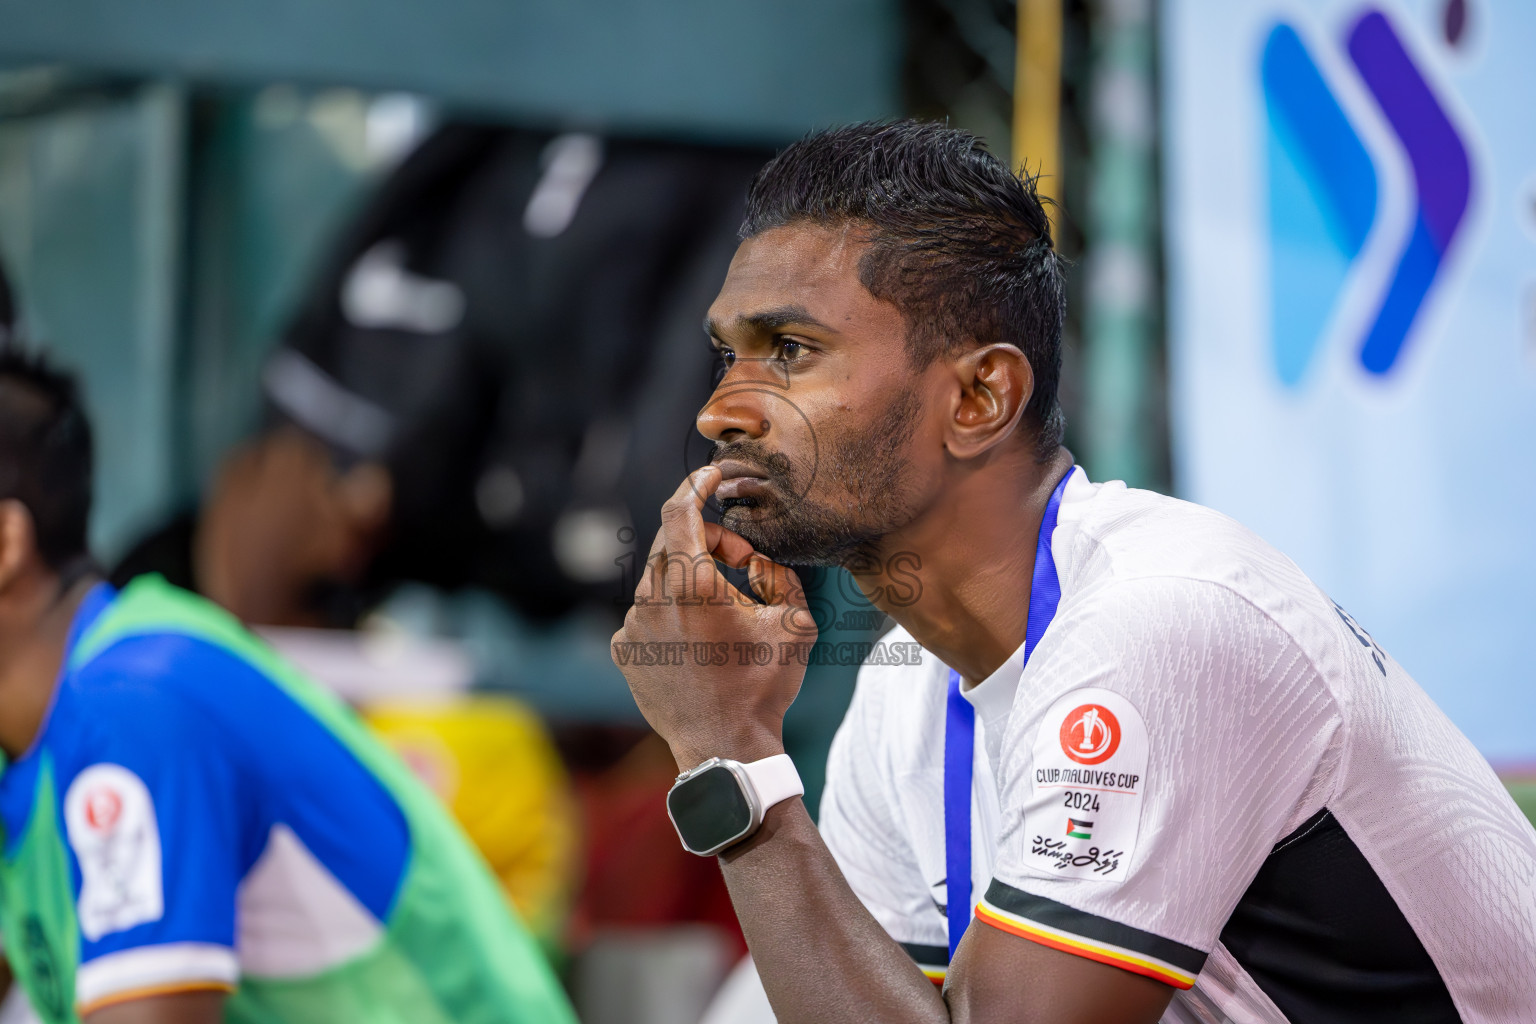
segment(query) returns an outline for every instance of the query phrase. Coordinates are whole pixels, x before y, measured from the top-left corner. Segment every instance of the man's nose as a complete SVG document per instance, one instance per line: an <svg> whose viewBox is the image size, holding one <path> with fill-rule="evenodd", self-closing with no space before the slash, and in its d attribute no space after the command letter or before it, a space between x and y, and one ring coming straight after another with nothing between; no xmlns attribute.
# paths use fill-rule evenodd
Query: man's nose
<svg viewBox="0 0 1536 1024"><path fill-rule="evenodd" d="M696 417L696 427L702 435L714 442L728 442L746 439L758 439L769 433L770 425L764 402L765 394L753 386L722 382Z"/></svg>

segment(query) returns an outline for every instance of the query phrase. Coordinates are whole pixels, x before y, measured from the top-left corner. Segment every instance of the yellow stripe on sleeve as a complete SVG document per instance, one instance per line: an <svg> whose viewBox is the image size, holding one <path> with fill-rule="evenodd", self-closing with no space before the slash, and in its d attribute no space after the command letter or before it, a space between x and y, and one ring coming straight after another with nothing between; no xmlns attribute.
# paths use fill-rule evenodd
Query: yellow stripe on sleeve
<svg viewBox="0 0 1536 1024"><path fill-rule="evenodd" d="M1180 989L1192 988L1196 976L1169 963L1137 952L1044 926L995 907L984 901L976 906L976 918L1004 931L1037 943L1146 976Z"/></svg>
<svg viewBox="0 0 1536 1024"><path fill-rule="evenodd" d="M103 996L89 1004L77 1005L76 1014L83 1018L96 1011L111 1006L139 1000L183 993L206 991L219 991L227 994L235 991L235 986L221 981L187 981L129 989Z"/></svg>

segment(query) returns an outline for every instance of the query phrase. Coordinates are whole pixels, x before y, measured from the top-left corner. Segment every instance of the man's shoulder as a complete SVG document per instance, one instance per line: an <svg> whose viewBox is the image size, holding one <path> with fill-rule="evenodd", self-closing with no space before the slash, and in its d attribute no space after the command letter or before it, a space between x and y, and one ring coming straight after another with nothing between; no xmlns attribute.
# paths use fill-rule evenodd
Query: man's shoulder
<svg viewBox="0 0 1536 1024"><path fill-rule="evenodd" d="M1115 482L1096 486L1094 494L1070 509L1064 508L1055 548L1064 599L1115 593L1114 584L1140 580L1161 580L1168 587L1191 595L1221 590L1282 619L1286 608L1305 607L1314 612L1325 611L1328 601L1294 562L1239 522L1214 509Z"/></svg>
<svg viewBox="0 0 1536 1024"><path fill-rule="evenodd" d="M73 687L96 698L191 704L213 712L235 707L251 696L300 706L316 718L313 696L320 690L259 637L215 604L152 575L135 579L86 628L70 653L66 674Z"/></svg>
<svg viewBox="0 0 1536 1024"><path fill-rule="evenodd" d="M1074 563L1086 558L1109 559L1121 574L1164 574L1199 577L1225 573L1233 562L1249 560L1256 556L1288 560L1244 525L1214 509L1156 492L1128 487L1118 481L1099 485L1088 499L1063 509L1058 531L1065 534L1071 546L1069 562Z"/></svg>
<svg viewBox="0 0 1536 1024"><path fill-rule="evenodd" d="M249 649L260 644L237 619L209 600L174 585L157 574L139 576L107 599L81 632L70 651L68 667L79 670L127 640L155 641L175 648L188 643L220 650L236 660L248 660Z"/></svg>
<svg viewBox="0 0 1536 1024"><path fill-rule="evenodd" d="M300 720L314 720L326 732L334 731L280 677L283 668L276 656L219 609L160 580L139 579L123 591L84 632L70 657L58 710L62 716L56 731L80 757L105 749L152 752L159 745L167 753L218 750L223 757L250 755L260 760L276 735L290 748L314 732L315 725L295 729Z"/></svg>
<svg viewBox="0 0 1536 1024"><path fill-rule="evenodd" d="M153 714L181 718L217 709L220 695L227 701L244 689L271 687L272 681L260 668L230 649L206 637L170 628L125 633L74 664L65 682L90 716Z"/></svg>
<svg viewBox="0 0 1536 1024"><path fill-rule="evenodd" d="M148 633L125 637L79 665L64 678L47 734L47 745L58 776L60 799L77 774L106 765L128 770L147 780L189 769L206 774L217 763L231 764L242 760L261 724L219 710L219 693L232 694L260 683L259 679L242 679L243 667L214 646L185 635Z"/></svg>

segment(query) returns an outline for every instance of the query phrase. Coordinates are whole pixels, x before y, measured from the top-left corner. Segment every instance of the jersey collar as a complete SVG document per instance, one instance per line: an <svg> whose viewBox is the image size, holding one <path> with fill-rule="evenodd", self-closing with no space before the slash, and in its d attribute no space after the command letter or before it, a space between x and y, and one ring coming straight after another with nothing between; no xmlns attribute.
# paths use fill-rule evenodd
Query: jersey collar
<svg viewBox="0 0 1536 1024"><path fill-rule="evenodd" d="M960 695L974 707L977 715L984 722L983 735L988 756L995 769L999 760L1001 740L1021 678L1025 660L1025 644L1021 646L988 678L968 688L962 682Z"/></svg>

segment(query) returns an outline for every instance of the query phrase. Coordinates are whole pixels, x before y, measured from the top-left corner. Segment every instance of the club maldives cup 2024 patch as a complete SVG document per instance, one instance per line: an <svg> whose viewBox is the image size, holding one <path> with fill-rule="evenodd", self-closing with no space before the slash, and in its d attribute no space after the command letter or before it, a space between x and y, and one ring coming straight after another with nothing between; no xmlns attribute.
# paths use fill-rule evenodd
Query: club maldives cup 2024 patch
<svg viewBox="0 0 1536 1024"><path fill-rule="evenodd" d="M102 763L85 768L70 785L64 801L64 816L69 840L77 856L82 881L78 907L80 929L86 940L95 941L106 935L160 919L164 911L160 838L154 805L149 790L139 776L121 765Z"/></svg>
<svg viewBox="0 0 1536 1024"><path fill-rule="evenodd" d="M1055 876L1116 881L1125 877L1135 850L1145 788L1149 744L1143 718L1124 696L1098 687L1070 691L1055 702L1042 719L1034 744L1032 795L1023 812L1028 847L1025 864L1039 872Z"/></svg>

